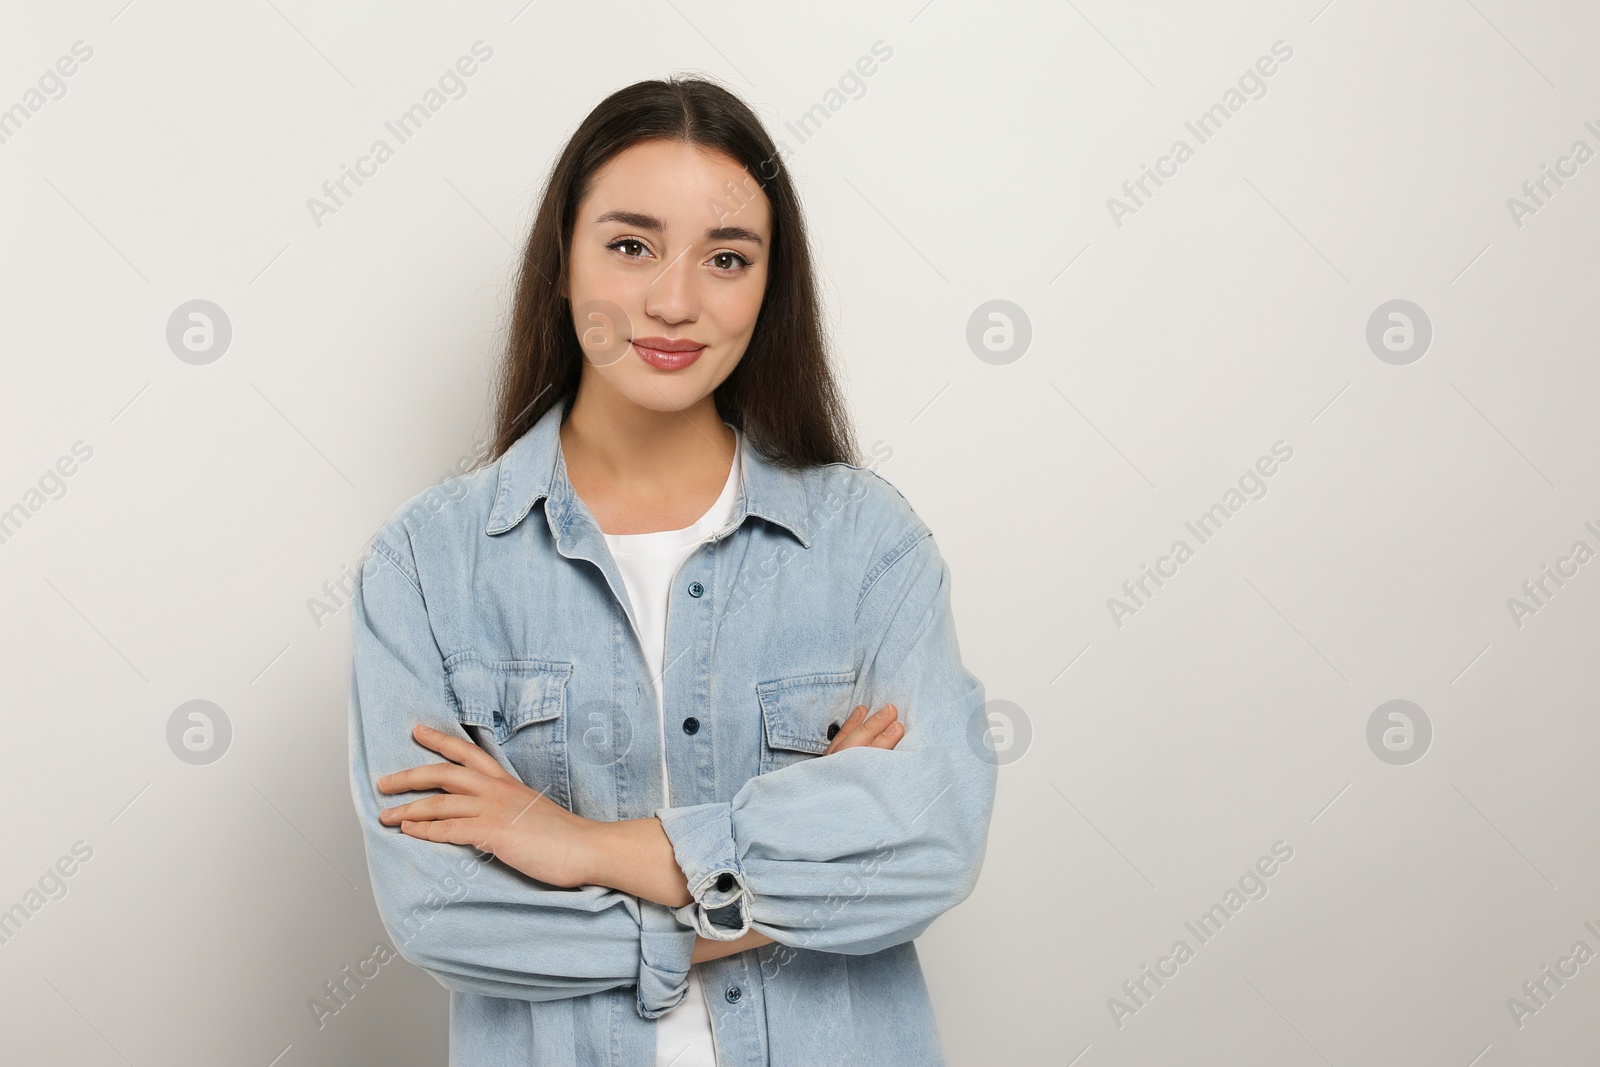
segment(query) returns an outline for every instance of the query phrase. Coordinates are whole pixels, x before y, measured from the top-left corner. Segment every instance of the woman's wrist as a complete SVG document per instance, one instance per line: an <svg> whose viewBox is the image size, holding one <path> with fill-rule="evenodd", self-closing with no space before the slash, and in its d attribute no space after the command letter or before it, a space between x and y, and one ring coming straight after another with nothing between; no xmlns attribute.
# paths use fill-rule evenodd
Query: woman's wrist
<svg viewBox="0 0 1600 1067"><path fill-rule="evenodd" d="M739 938L729 941L713 940L697 935L691 957L691 965L723 957L769 944L774 943L773 939L752 929Z"/></svg>
<svg viewBox="0 0 1600 1067"><path fill-rule="evenodd" d="M606 822L595 821L589 826L587 853L588 883L607 887L670 907L681 907L693 902L684 873L678 864L670 841L659 819L652 817Z"/></svg>

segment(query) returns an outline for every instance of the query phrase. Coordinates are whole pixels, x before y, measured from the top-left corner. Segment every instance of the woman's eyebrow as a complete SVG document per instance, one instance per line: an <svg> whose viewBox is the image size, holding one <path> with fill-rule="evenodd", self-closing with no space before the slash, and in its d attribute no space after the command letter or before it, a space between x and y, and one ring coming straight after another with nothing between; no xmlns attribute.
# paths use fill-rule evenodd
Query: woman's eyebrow
<svg viewBox="0 0 1600 1067"><path fill-rule="evenodd" d="M643 213L621 210L613 210L601 214L595 221L596 225L614 221L637 228L662 233L666 232L666 226L659 218ZM765 247L761 237L748 228L736 226L721 226L710 228L706 231L706 237L712 241L741 240L752 242L758 247Z"/></svg>

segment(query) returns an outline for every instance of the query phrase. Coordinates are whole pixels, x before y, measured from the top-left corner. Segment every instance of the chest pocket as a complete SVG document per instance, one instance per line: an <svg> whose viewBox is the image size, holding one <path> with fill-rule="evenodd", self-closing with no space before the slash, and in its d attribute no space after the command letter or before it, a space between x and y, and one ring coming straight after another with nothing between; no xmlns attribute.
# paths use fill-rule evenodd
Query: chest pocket
<svg viewBox="0 0 1600 1067"><path fill-rule="evenodd" d="M763 721L763 738L760 773L766 773L825 753L832 740L829 734L829 726L841 726L851 712L856 670L838 672L797 674L758 683L757 690Z"/></svg>
<svg viewBox="0 0 1600 1067"><path fill-rule="evenodd" d="M571 662L544 660L486 660L471 651L454 655L445 664L449 691L453 697L457 718L478 743L492 754L496 747L527 785L544 791L561 806L572 808L566 737L566 693L573 666Z"/></svg>

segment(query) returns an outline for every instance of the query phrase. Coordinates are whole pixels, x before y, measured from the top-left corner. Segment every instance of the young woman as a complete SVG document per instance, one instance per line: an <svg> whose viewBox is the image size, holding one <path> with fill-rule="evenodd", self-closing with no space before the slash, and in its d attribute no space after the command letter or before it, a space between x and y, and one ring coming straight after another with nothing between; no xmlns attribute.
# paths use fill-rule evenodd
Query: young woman
<svg viewBox="0 0 1600 1067"><path fill-rule="evenodd" d="M949 572L927 527L889 482L853 461L846 416L827 358L800 203L773 144L744 103L707 80L641 81L606 98L578 128L553 169L521 264L490 463L407 501L376 534L352 598L351 783L380 914L400 953L451 989L451 1063L476 1065L928 1065L944 1061L912 939L972 892L981 864L996 780L980 683L961 663L949 602Z"/></svg>

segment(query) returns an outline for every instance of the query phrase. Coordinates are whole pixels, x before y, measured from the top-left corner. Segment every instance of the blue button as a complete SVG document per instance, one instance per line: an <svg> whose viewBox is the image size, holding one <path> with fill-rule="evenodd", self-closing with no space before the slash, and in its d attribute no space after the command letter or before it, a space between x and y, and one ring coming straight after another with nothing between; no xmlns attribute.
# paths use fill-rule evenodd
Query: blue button
<svg viewBox="0 0 1600 1067"><path fill-rule="evenodd" d="M701 724L696 717L691 716L683 720L682 724L682 728L685 733L691 735L696 734Z"/></svg>
<svg viewBox="0 0 1600 1067"><path fill-rule="evenodd" d="M737 986L732 986L727 989L725 996L726 1000L731 1003L736 1003L742 998L742 990Z"/></svg>
<svg viewBox="0 0 1600 1067"><path fill-rule="evenodd" d="M703 595L704 589L703 585L697 581L689 583L688 590L689 594L693 597L699 598Z"/></svg>

